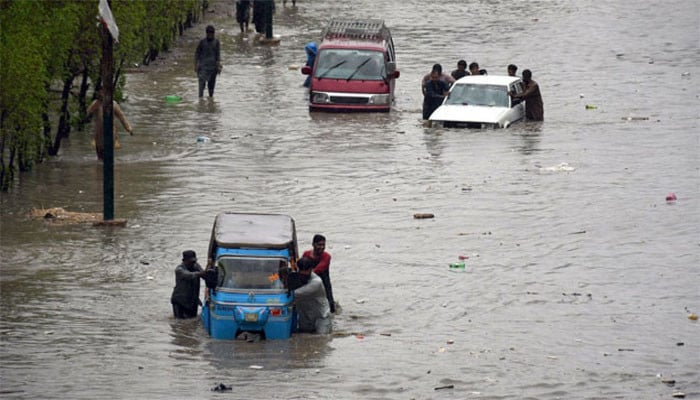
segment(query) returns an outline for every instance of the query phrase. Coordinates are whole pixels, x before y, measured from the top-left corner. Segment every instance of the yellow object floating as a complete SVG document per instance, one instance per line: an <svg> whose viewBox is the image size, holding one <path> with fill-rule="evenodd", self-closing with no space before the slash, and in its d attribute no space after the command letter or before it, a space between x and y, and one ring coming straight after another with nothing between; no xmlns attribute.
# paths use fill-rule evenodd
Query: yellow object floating
<svg viewBox="0 0 700 400"><path fill-rule="evenodd" d="M698 320L698 315L693 313L692 312L689 316L688 314L688 319L695 321Z"/></svg>

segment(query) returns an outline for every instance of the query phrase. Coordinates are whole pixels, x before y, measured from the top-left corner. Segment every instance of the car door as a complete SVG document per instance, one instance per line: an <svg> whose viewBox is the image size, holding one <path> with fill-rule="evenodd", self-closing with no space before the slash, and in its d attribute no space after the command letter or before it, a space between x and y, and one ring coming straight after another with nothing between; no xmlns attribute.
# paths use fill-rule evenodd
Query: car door
<svg viewBox="0 0 700 400"><path fill-rule="evenodd" d="M514 122L524 118L525 116L525 100L523 99L511 98L511 109L509 115L511 116L510 121ZM518 81L513 83L509 87L509 91L514 93L519 94L523 92L522 81Z"/></svg>

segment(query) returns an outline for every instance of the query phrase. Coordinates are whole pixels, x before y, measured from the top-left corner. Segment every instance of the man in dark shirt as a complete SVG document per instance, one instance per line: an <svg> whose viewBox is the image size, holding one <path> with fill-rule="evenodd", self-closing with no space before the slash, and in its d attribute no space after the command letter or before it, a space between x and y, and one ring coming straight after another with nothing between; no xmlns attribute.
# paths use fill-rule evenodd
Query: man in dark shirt
<svg viewBox="0 0 700 400"><path fill-rule="evenodd" d="M182 262L175 270L176 283L171 298L174 316L179 319L193 318L197 316L198 307L202 304L199 298L200 287L200 283L199 279L205 277L206 273L197 262L196 253L191 250L183 251L183 257Z"/></svg>
<svg viewBox="0 0 700 400"><path fill-rule="evenodd" d="M455 70L451 71L451 76L456 80L458 80L463 77L466 76L470 75L469 71L466 70L467 66L467 62L464 60L459 60L457 64L458 68Z"/></svg>
<svg viewBox="0 0 700 400"><path fill-rule="evenodd" d="M543 113L544 115L542 97L537 82L531 79L532 74L529 69L525 69L522 74L522 78L524 85L524 90L521 94L509 93L513 98L522 98L525 102L525 112L527 120L543 121Z"/></svg>
<svg viewBox="0 0 700 400"><path fill-rule="evenodd" d="M206 37L199 42L195 54L195 72L197 73L199 81L199 98L203 97L204 89L207 85L209 97L213 96L217 73L221 73L220 44L219 40L215 38L215 28L211 25L206 26Z"/></svg>

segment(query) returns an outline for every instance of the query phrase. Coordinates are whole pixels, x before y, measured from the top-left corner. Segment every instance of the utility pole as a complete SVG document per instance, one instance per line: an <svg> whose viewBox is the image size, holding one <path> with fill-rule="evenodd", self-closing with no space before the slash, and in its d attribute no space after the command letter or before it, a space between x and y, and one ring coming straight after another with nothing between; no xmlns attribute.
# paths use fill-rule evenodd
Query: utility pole
<svg viewBox="0 0 700 400"><path fill-rule="evenodd" d="M108 221L114 219L114 148L113 125L113 38L107 27L102 25L102 61L101 65L102 77L103 105L103 124L104 146L103 175L103 220Z"/></svg>

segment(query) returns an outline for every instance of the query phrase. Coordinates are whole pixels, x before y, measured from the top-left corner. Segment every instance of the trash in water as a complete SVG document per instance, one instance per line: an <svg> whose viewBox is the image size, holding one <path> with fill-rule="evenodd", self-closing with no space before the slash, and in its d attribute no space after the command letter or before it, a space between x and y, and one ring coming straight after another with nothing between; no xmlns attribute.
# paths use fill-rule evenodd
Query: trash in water
<svg viewBox="0 0 700 400"><path fill-rule="evenodd" d="M585 107L585 109L590 110L597 109L597 106L588 104L586 104Z"/></svg>
<svg viewBox="0 0 700 400"><path fill-rule="evenodd" d="M690 313L692 314L688 315L688 319L695 321L698 320L698 315L694 313Z"/></svg>
<svg viewBox="0 0 700 400"><path fill-rule="evenodd" d="M465 263L463 262L454 262L449 264L449 269L452 271L464 271L465 269Z"/></svg>
<svg viewBox="0 0 700 400"><path fill-rule="evenodd" d="M673 202L677 200L676 194L672 192L668 194L665 199L668 202Z"/></svg>
<svg viewBox="0 0 700 400"><path fill-rule="evenodd" d="M678 391L680 392L674 392L672 395L672 397L677 398L685 398L686 394L682 392Z"/></svg>
<svg viewBox="0 0 700 400"><path fill-rule="evenodd" d="M620 119L624 120L629 121L634 121L649 120L649 117L635 117L629 116L627 117L623 117Z"/></svg>
<svg viewBox="0 0 700 400"><path fill-rule="evenodd" d="M165 97L165 101L169 103L177 103L181 101L182 99L180 96L176 95L166 95Z"/></svg>
<svg viewBox="0 0 700 400"><path fill-rule="evenodd" d="M430 213L417 213L415 214L414 215L414 219L427 219L434 218L434 214Z"/></svg>
<svg viewBox="0 0 700 400"><path fill-rule="evenodd" d="M458 256L459 260L465 260L469 258L469 257L464 255L460 255Z"/></svg>
<svg viewBox="0 0 700 400"><path fill-rule="evenodd" d="M209 138L205 136L198 136L196 139L197 143L205 143L210 141L210 138Z"/></svg>
<svg viewBox="0 0 700 400"><path fill-rule="evenodd" d="M451 385L447 385L436 387L435 386L434 390L453 389L454 387L454 385L450 384Z"/></svg>
<svg viewBox="0 0 700 400"><path fill-rule="evenodd" d="M221 383L212 388L211 391L220 392L231 391L233 387L229 386L228 386L222 383Z"/></svg>
<svg viewBox="0 0 700 400"><path fill-rule="evenodd" d="M264 367L263 366L255 365L251 365L250 364L249 369L262 370Z"/></svg>

